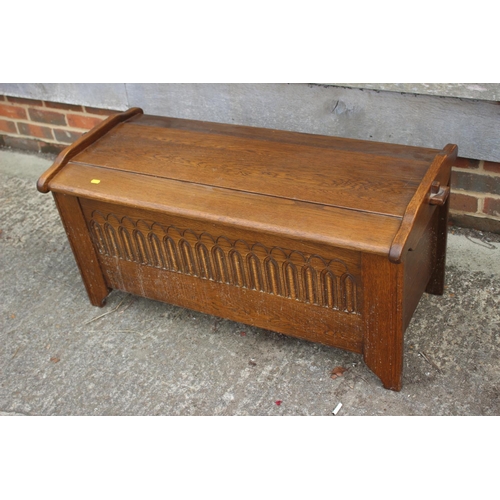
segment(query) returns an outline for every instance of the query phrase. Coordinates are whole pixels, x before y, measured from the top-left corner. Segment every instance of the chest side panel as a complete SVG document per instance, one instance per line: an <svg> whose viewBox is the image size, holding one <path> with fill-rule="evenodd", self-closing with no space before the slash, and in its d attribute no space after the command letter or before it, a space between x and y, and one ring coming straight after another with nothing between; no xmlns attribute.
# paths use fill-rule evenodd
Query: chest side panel
<svg viewBox="0 0 500 500"><path fill-rule="evenodd" d="M360 352L362 338L361 325L362 297L359 253L340 249L300 245L293 241L275 240L233 228L187 220L176 217L89 200L80 199L91 236L102 264L104 273L111 287L236 320Z"/></svg>
<svg viewBox="0 0 500 500"><path fill-rule="evenodd" d="M408 252L404 264L404 288L405 292L404 297L404 326L405 330L408 325L433 272L436 261L437 229L438 217L438 213L436 210L422 234L418 243L415 248Z"/></svg>

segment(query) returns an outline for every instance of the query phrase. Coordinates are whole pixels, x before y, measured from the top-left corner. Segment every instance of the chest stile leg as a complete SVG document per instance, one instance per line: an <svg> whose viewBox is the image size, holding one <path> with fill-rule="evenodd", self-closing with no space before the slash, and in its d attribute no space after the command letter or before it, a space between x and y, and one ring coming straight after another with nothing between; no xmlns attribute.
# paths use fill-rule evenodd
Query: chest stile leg
<svg viewBox="0 0 500 500"><path fill-rule="evenodd" d="M364 292L364 309L365 329L363 343L363 355L366 364L381 380L385 388L397 391L401 390L402 384L403 358L403 337L404 333L403 316L403 305L404 263L398 264L391 263L388 258L364 253L362 261L362 276Z"/></svg>
<svg viewBox="0 0 500 500"><path fill-rule="evenodd" d="M450 197L449 196L444 204L445 205L437 207L438 213L435 230L436 234L436 240L433 257L434 263L434 270L426 290L427 293L438 295L444 294L446 254L447 238Z"/></svg>
<svg viewBox="0 0 500 500"><path fill-rule="evenodd" d="M107 285L100 266L98 257L92 241L82 211L78 198L72 196L59 193L53 193L55 201L57 207L71 247L83 280L89 298L92 305L102 307L110 290Z"/></svg>

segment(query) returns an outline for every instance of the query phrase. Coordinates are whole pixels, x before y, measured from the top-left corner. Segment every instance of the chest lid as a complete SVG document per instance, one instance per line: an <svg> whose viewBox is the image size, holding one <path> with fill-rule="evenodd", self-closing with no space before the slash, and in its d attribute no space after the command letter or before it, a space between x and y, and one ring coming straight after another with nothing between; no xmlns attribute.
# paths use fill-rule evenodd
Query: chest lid
<svg viewBox="0 0 500 500"><path fill-rule="evenodd" d="M451 162L456 153L456 147L448 146L442 151L431 149L266 129L143 115L141 109L133 108L127 112L112 116L61 153L52 167L39 180L38 187L43 193L51 190L110 202L225 223L298 238L307 238L343 247L388 255L398 234L404 231L407 237L423 204L428 202L432 182L438 180L443 185L448 184Z"/></svg>

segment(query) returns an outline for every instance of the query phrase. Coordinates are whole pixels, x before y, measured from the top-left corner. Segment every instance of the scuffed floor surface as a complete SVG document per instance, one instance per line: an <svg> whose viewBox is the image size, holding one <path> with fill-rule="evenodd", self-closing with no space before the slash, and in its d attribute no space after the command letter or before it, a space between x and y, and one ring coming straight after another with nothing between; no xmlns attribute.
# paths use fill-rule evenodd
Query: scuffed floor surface
<svg viewBox="0 0 500 500"><path fill-rule="evenodd" d="M118 292L112 292L104 309L93 308L89 303L51 196L39 194L35 188L36 176L51 164L49 160L0 150L0 369L0 415L330 415L339 402L343 405L337 415L500 415L500 236L453 228L450 235L446 294L441 297L424 295L406 333L404 387L400 393L387 391L362 362L361 356ZM333 380L331 371L338 366L348 370Z"/></svg>

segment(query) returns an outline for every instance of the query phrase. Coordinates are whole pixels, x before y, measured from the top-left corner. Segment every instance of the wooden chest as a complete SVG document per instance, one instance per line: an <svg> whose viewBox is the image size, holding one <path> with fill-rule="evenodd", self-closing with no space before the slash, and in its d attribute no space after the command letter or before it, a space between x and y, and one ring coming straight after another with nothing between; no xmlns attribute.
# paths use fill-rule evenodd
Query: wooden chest
<svg viewBox="0 0 500 500"><path fill-rule="evenodd" d="M423 292L443 293L450 171L458 149L453 144L439 150L144 115L138 107L111 117L62 152L50 169L37 181L40 192L52 191L92 305L101 306L112 288L359 353L388 389L401 390L403 358L403 335Z"/></svg>

